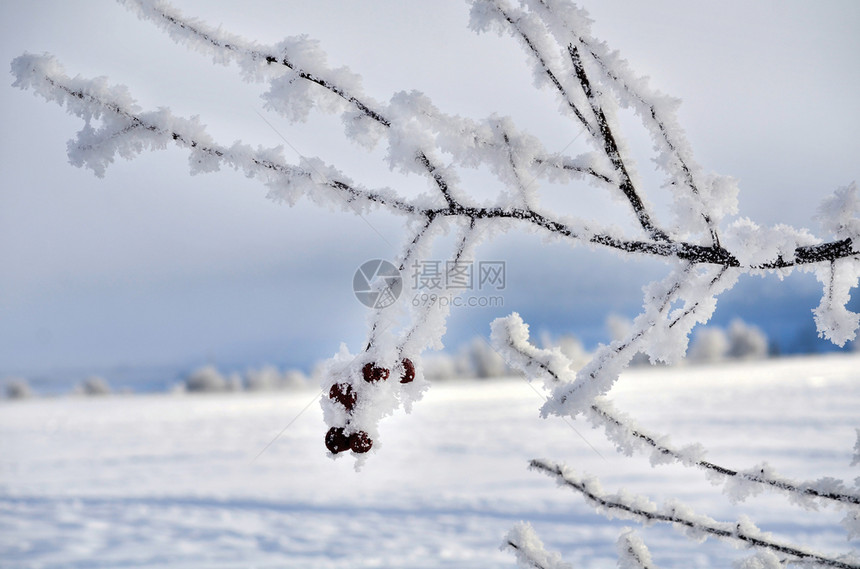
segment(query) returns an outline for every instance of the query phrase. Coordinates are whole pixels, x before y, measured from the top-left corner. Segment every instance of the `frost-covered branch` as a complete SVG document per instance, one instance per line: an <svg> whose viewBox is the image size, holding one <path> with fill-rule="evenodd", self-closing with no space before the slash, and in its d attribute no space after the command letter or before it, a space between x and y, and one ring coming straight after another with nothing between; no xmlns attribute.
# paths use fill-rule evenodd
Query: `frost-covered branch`
<svg viewBox="0 0 860 569"><path fill-rule="evenodd" d="M605 398L595 398L584 413L596 428L602 428L620 452L629 455L637 450L650 452L652 465L674 462L703 469L710 474L713 482L725 481L725 491L733 501L741 501L749 495L757 493L756 486L786 493L791 500L810 509L817 503L834 505L860 513L860 497L840 481L825 477L816 481L799 482L780 476L766 463L741 471L722 466L705 459L706 451L698 444L680 448L672 444L667 435L650 432L637 424L632 418L619 411ZM547 388L553 390L566 383L572 375L571 364L559 350L537 348L528 341L528 329L517 316L497 320L493 325L493 342L502 352L517 356L508 361L509 365L518 368L531 377L543 377ZM849 533L860 535L860 524L853 526L856 515L849 514L845 522Z"/></svg>
<svg viewBox="0 0 860 569"><path fill-rule="evenodd" d="M644 230L655 239L659 241L666 241L670 238L665 232L655 226L647 210L634 185L620 152L618 142L601 103L596 94L592 89L590 80L584 68L577 48L571 44L568 48L576 77L580 84L595 117L599 128L599 137L603 143L604 151L620 178L619 188L628 200Z"/></svg>
<svg viewBox="0 0 860 569"><path fill-rule="evenodd" d="M268 68L274 65L288 69L288 75L274 74L270 90L264 97L271 108L297 121L304 118L312 107L321 105L317 95L298 88L301 83L311 84L333 95L385 130L391 130L396 124L380 104L367 98L361 90L359 78L344 68L332 70L325 65L325 58L315 42L305 37L291 38L275 46L264 47L196 20L184 17L166 2L141 0L122 0L124 4L136 11L140 17L151 20L168 32L175 40L210 54L219 63L235 62L240 66L246 79L258 81L272 75ZM546 230L571 238L630 252L729 266L744 266L749 269L774 269L832 260L856 254L850 239L826 244L800 244L792 250L757 264L745 265L734 255L720 246L717 239L710 247L675 239L666 244L667 236L653 224L638 191L633 188L616 139L616 129L611 128L578 56L574 65L576 76L595 117L595 124L584 121L594 137L604 139L603 152L620 178L614 183L628 198L642 225L655 241L623 239L609 232L556 221L533 209L476 207L452 197L450 183L427 151L419 147L413 148L412 158L431 178L446 202L447 208L428 208L423 214L434 216L462 215L474 218L503 218L522 219ZM678 129L669 129L666 125L672 122L653 105L648 107L650 115L670 151L678 162L686 180L694 193L700 192L692 182L690 162L679 149L686 146L685 141L673 141L670 136L678 138ZM546 152L532 158L532 165L542 168L548 164L591 176L603 182L611 182L612 177L586 165L573 165L567 160L548 159ZM585 43L590 55L616 84L623 85L630 95L643 104L645 99L609 69L608 55L599 55L591 43ZM474 124L468 124L463 136L488 147L498 147ZM434 129L452 125L452 118L440 114L437 109ZM500 7L496 6L511 25L524 35L522 19L515 21ZM356 118L346 111L344 117L351 135L361 137L350 124ZM401 103L427 105L425 101L406 96L397 98ZM528 41L536 55L549 48L537 46L542 42ZM567 51L577 53L574 45L570 44ZM474 2L476 14L482 2ZM510 153L510 144L504 151Z"/></svg>
<svg viewBox="0 0 860 569"><path fill-rule="evenodd" d="M701 514L697 514L683 504L673 503L660 507L643 497L624 493L613 495L604 493L597 480L579 475L571 469L549 461L532 460L531 468L554 477L559 484L579 492L591 504L608 516L632 520L646 524L667 523L685 531L691 538L698 539L711 536L724 540L771 551L790 556L798 560L841 569L860 569L860 563L843 560L777 541L757 528L750 520L744 519L737 522L719 522Z"/></svg>
<svg viewBox="0 0 860 569"><path fill-rule="evenodd" d="M681 449L669 444L667 436L649 433L643 429L631 425L631 420L613 409L607 401L598 400L590 408L589 416L595 424L603 427L609 436L619 447L621 451L629 451L632 442L639 442L643 448L652 450L652 464L670 461L694 465L716 475L715 482L722 477L736 479L736 483L730 487L727 482L726 490L731 490L733 500L742 500L745 496L757 492L743 483L751 483L787 493L796 501L802 503L810 498L837 504L843 507L860 506L860 496L850 492L845 483L829 478L807 482L798 482L779 476L765 463L744 471L734 470L700 458L705 452L697 445Z"/></svg>
<svg viewBox="0 0 860 569"><path fill-rule="evenodd" d="M324 64L325 59L316 42L304 36L289 38L277 46L262 46L193 18L186 18L166 1L156 0L117 0L123 5L132 10L142 19L150 20L163 29L177 42L211 55L216 63L225 64L232 62L240 65L247 80L254 80L262 74L264 66L279 65L293 73L286 80L292 84L297 78L316 85L354 106L362 115L381 125L388 127L392 123L371 107L376 104L365 99L358 85L359 78L351 74L345 69L329 70L324 65L314 68L313 64ZM304 112L310 111L310 106Z"/></svg>
<svg viewBox="0 0 860 569"><path fill-rule="evenodd" d="M437 218L465 218L469 220L507 220L518 221L550 233L630 253L681 259L703 264L738 266L738 261L725 249L684 242L665 243L620 238L591 224L587 226L561 222L527 207L492 207L464 204L452 197L445 179L425 156L418 160L427 167L448 206L428 205L406 202L389 189L369 190L356 184L344 175L326 176L337 171L315 159L303 167L288 165L278 149L252 151L247 145L221 146L211 140L201 124L171 115L167 110L150 113L142 113L122 88L109 88L100 81L68 77L53 57L27 54L13 61L13 71L16 75L15 87L34 89L38 94L67 107L70 112L88 121L92 119L119 120L122 127L105 126L97 132L87 125L69 147L72 163L88 167L101 177L116 154L129 159L145 148L160 149L170 142L191 151L192 173L215 171L221 164L242 170L273 188L270 197L294 203L302 194L320 202L320 190L341 192L344 203L368 202L396 212L419 215L429 220ZM805 263L819 262L821 254L798 254L798 260ZM113 91L120 91L128 98L120 103L110 96Z"/></svg>
<svg viewBox="0 0 860 569"><path fill-rule="evenodd" d="M590 361L581 369L576 372L557 350L540 350L528 343L528 327L516 313L496 320L491 326L494 345L513 365L531 377L549 374L553 379L547 386L553 393L541 410L543 415L555 414L574 417L587 409L595 398L606 393L618 379L622 370L638 352L645 352L654 361L676 363L685 353L689 334L695 324L708 320L716 305L716 296L733 285L738 272L724 267L702 267L690 262L677 265L667 278L646 287L643 311L636 319L627 337L599 348Z"/></svg>
<svg viewBox="0 0 860 569"><path fill-rule="evenodd" d="M542 72L592 138L601 142L604 153L618 177L618 188L629 202L640 224L647 234L657 241L668 241L668 235L656 226L635 188L621 153L614 133L610 125L598 94L592 88L590 80L582 66L576 48L572 45L568 46L573 64L574 74L589 111L587 115L581 100L577 101L574 93L563 85L557 73L552 70L551 60L543 52L548 49L536 37L543 24L523 11L515 11L498 1L488 2L512 29L514 34L519 37L536 61L537 72ZM482 3L475 3L476 9Z"/></svg>
<svg viewBox="0 0 860 569"><path fill-rule="evenodd" d="M519 566L525 569L572 569L571 565L563 562L559 553L555 552L548 552L530 524L526 523L518 523L506 536L501 549L513 549Z"/></svg>
<svg viewBox="0 0 860 569"><path fill-rule="evenodd" d="M147 113L141 112L122 87L109 87L102 81L68 77L53 57L28 54L15 59L11 65L16 76L15 86L33 89L37 94L67 107L67 111L87 121L75 140L69 142L69 155L73 164L90 168L97 175L102 176L116 154L129 159L146 148L161 149L171 142L190 152L191 173L215 171L223 165L244 171L248 176L257 178L270 188L270 198L294 203L300 195L307 195L319 203L344 206L351 202L375 203L403 213L415 213L418 208L396 196L391 190L369 190L358 185L318 160L309 160L302 166L288 165L279 149L257 149L237 143L230 147L220 145L213 141L197 121L175 117L166 109ZM98 131L89 126L92 119L101 119L104 124ZM340 194L339 198L331 199L332 192Z"/></svg>
<svg viewBox="0 0 860 569"><path fill-rule="evenodd" d="M576 78L595 117L595 121L581 120L594 137L607 140L602 149L619 178L615 180L589 166L572 164L569 160L550 160L547 153L533 157L532 164L540 168L548 164L570 171L586 174L606 183L613 182L627 197L642 225L655 242L619 239L609 232L597 231L591 232L575 231L568 224L550 225L538 211L501 211L491 208L469 207L450 198L450 184L424 149L417 149L413 158L432 179L450 207L433 214L526 218L534 224L569 237L630 252L684 259L699 263L744 266L737 258L720 246L715 231L713 245L704 246L673 239L669 248L659 244L669 238L654 225L638 190L634 188L617 141L617 127L612 127L577 54ZM325 90L351 105L362 115L388 130L398 126L381 104L368 99L361 90L359 78L345 68L331 70L325 64L325 59L316 42L305 37L291 38L276 46L263 47L198 21L185 18L166 2L145 0L120 0L137 11L140 17L151 20L168 32L174 40L211 54L218 63L237 62L248 80L260 81L269 74L265 67L278 64L290 70L289 84L308 82ZM634 88L635 78L625 81L610 65L619 67L629 76L624 60L618 61L614 54L600 53L594 42L578 38L605 74L644 110L639 115L649 118L670 155L657 163L677 162L684 183L696 196L702 193L692 174L698 170L672 111L677 102L667 99L660 108L647 100L649 96L660 99L654 92L641 93ZM793 250L746 269L777 269L832 260L858 254L849 239L831 243L800 244ZM402 96L395 98L403 103L420 105L425 115L429 107L435 123L428 126L438 131L458 126L463 130L462 137L482 146L498 149L499 145L477 123L449 118L421 97ZM276 76L271 89L264 97L272 108L290 118L303 119L314 104L313 96L303 91L275 92L284 80ZM523 30L522 15L516 22L497 2L495 7L520 34L544 70L565 97L567 92L540 54L546 49ZM277 104L302 105L303 112L296 116ZM475 1L473 19L477 21L482 1ZM343 117L347 125L355 118L348 113ZM547 7L542 3L529 2L532 7ZM702 214L711 226L714 222L708 214ZM567 49L576 53L576 47L571 43ZM554 12L545 10L542 15L548 17ZM570 101L572 108L584 104ZM473 22L474 29L481 29L481 24ZM455 156L455 160L464 161L464 156Z"/></svg>
<svg viewBox="0 0 860 569"><path fill-rule="evenodd" d="M636 533L631 530L627 530L619 536L617 546L619 557L619 569L659 569L652 561L650 552L644 542Z"/></svg>

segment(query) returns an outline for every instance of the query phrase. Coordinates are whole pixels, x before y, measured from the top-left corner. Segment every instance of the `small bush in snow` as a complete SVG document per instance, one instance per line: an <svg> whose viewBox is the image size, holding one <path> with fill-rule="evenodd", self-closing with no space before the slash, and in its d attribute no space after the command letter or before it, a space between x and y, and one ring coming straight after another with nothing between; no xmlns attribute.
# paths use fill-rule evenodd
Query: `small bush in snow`
<svg viewBox="0 0 860 569"><path fill-rule="evenodd" d="M423 359L423 369L424 377L429 380L451 380L458 377L458 368L455 358L446 353L436 353L427 355Z"/></svg>
<svg viewBox="0 0 860 569"><path fill-rule="evenodd" d="M98 376L90 376L79 387L80 391L85 395L92 396L104 395L109 394L111 390L106 380Z"/></svg>
<svg viewBox="0 0 860 569"><path fill-rule="evenodd" d="M31 388L25 379L15 379L7 383L5 390L7 399L23 399L31 397L33 394Z"/></svg>
<svg viewBox="0 0 860 569"><path fill-rule="evenodd" d="M242 385L246 391L267 391L297 389L302 389L308 386L309 380L305 374L299 370L291 369L282 373L274 366L268 365L258 369L250 369L245 372Z"/></svg>
<svg viewBox="0 0 860 569"><path fill-rule="evenodd" d="M244 376L244 386L246 390L253 391L267 391L281 389L283 386L283 379L281 374L274 366L266 366L258 370L248 370Z"/></svg>
<svg viewBox="0 0 860 569"><path fill-rule="evenodd" d="M706 327L698 330L694 337L687 354L688 361L699 363L712 363L724 360L727 356L730 346L729 340L726 333L723 329L715 327Z"/></svg>
<svg viewBox="0 0 860 569"><path fill-rule="evenodd" d="M283 387L287 389L303 389L309 386L310 382L309 378L301 371L296 369L290 369L283 374L282 383Z"/></svg>
<svg viewBox="0 0 860 569"><path fill-rule="evenodd" d="M734 319L727 330L717 327L706 327L699 329L694 336L687 354L688 361L695 363L712 363L728 359L749 360L767 358L769 350L767 337L758 327L746 324L741 319Z"/></svg>
<svg viewBox="0 0 860 569"><path fill-rule="evenodd" d="M229 385L227 380L213 365L208 365L197 369L190 374L185 381L185 390L189 392L196 393L223 392L228 390Z"/></svg>
<svg viewBox="0 0 860 569"><path fill-rule="evenodd" d="M502 377L510 375L512 371L501 354L482 337L475 337L461 350L458 360L458 371L461 377L474 377L483 379L487 378Z"/></svg>
<svg viewBox="0 0 860 569"><path fill-rule="evenodd" d="M746 324L739 319L735 319L730 324L728 331L729 348L728 349L728 356L733 359L741 359L745 360L758 359L762 359L768 357L768 340L762 330L755 326Z"/></svg>

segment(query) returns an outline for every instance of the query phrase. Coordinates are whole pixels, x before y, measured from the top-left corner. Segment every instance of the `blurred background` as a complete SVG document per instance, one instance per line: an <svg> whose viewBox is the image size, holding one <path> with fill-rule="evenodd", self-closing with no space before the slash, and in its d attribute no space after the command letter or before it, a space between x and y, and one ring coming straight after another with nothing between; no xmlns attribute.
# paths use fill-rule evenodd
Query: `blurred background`
<svg viewBox="0 0 860 569"><path fill-rule="evenodd" d="M377 211L362 218L301 203L292 208L265 199L266 188L234 171L189 177L186 154L173 147L114 164L103 179L67 164L66 143L82 125L63 110L10 86L11 74L0 92L4 132L0 146L0 382L20 379L45 392L65 390L94 375L115 387L164 389L208 365L229 382L230 373L273 368L311 374L316 363L334 354L343 341L355 352L363 343L368 311L352 294L353 273L367 259L394 259L406 238L402 219ZM799 0L701 4L677 0L581 2L595 21L592 33L623 53L636 73L651 76L651 85L683 101L678 114L700 164L707 170L736 177L740 187L739 212L762 226L784 223L820 233L812 216L824 196L858 178L860 74L856 73L860 3L833 0L812 5ZM478 119L494 114L512 117L519 127L540 137L548 149L577 152L578 127L558 116L552 94L534 89L526 56L513 39L469 31L466 3L406 3L387 0L372 4L264 0L248 3L178 0L173 4L209 23L268 45L298 33L318 38L332 66L345 65L362 76L367 96L383 102L398 90L422 90L444 111ZM389 172L381 160L384 148L369 154L344 140L339 118L314 113L306 124L293 124L263 108L263 86L243 83L234 67L214 66L208 57L189 51L112 1L77 3L43 0L0 3L0 58L7 63L24 52L55 54L71 75L102 76L127 86L145 110L166 106L179 116L198 115L218 142L284 147L289 160L318 156L367 186L389 186L405 193L425 190L428 181ZM448 363L477 374L475 338L488 335L491 319L518 311L538 338L576 338L585 352L606 341L642 307L641 286L663 276L668 268L657 259L625 259L609 251L544 242L542 236L515 230L482 245L477 259L506 262L506 281L500 305L454 309L445 339ZM818 304L821 289L812 274L796 273L781 281L775 274L744 278L721 298L712 323L729 341L732 322L741 320L770 354L811 353L835 349L817 337L810 310ZM668 219L665 196L648 157L649 142L631 117L623 116L641 175L659 218ZM558 204L577 214L629 225L625 204L607 205L587 190ZM464 186L484 187L479 174L464 174Z"/></svg>

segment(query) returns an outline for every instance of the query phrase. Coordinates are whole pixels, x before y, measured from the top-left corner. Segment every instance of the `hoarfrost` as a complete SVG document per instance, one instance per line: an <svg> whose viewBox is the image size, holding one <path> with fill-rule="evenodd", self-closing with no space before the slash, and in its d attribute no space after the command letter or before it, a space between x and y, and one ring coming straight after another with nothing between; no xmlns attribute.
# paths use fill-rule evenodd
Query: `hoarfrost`
<svg viewBox="0 0 860 569"><path fill-rule="evenodd" d="M770 551L760 551L749 557L732 562L735 569L782 569L783 565L778 556L774 553Z"/></svg>
<svg viewBox="0 0 860 569"><path fill-rule="evenodd" d="M856 181L847 186L838 188L832 195L824 199L820 206L816 217L823 229L841 239L855 239L860 237L860 198Z"/></svg>
<svg viewBox="0 0 860 569"><path fill-rule="evenodd" d="M860 266L853 258L833 260L829 266L816 268L815 275L824 286L824 290L820 304L812 311L819 335L840 346L856 338L856 331L860 325L860 314L848 310L846 306L850 299L850 289L857 287L860 276Z"/></svg>
<svg viewBox="0 0 860 569"><path fill-rule="evenodd" d="M563 562L559 553L555 552L548 552L531 525L521 521L509 531L501 548L502 550L513 549L519 566L528 569L539 567L546 569L572 569L572 565Z"/></svg>
<svg viewBox="0 0 860 569"><path fill-rule="evenodd" d="M619 569L653 569L656 567L652 560L650 552L642 539L631 528L626 528L620 536L617 542L618 560L618 565Z"/></svg>
<svg viewBox="0 0 860 569"><path fill-rule="evenodd" d="M860 428L856 429L857 439L855 443L854 449L854 454L852 459L851 466L856 466L860 465Z"/></svg>

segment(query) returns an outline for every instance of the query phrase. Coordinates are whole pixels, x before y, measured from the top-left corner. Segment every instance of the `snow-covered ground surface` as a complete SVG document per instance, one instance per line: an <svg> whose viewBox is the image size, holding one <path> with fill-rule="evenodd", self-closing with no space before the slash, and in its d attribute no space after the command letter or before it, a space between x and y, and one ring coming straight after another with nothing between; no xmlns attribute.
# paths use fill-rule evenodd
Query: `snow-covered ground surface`
<svg viewBox="0 0 860 569"><path fill-rule="evenodd" d="M623 457L585 423L538 418L541 397L522 378L436 384L408 416L401 413L382 422L383 441L358 473L350 456L329 460L323 445L324 426L316 392L242 393L191 396L163 395L52 398L0 402L0 568L63 567L207 568L290 567L300 568L421 567L491 568L516 566L511 555L498 549L506 533L519 520L529 520L550 549L559 550L574 567L615 567L615 542L624 524L597 516L581 497L526 467L530 458L558 459L601 478L605 489L646 493L659 503L672 495L719 520L732 520L744 513L775 536L833 554L857 548L857 542L847 542L837 511L806 512L767 492L739 505L730 505L702 473L668 465L651 468L646 457ZM803 480L835 475L852 485L860 470L850 466L860 420L860 357L836 355L710 367L631 370L611 393L619 408L635 415L643 426L673 434L675 443L700 442L710 450L709 460L735 468L750 468L764 459L785 476ZM716 542L693 543L671 528L656 526L640 531L659 567L730 567L729 560L750 554ZM269 442L297 416L296 420L256 459Z"/></svg>

